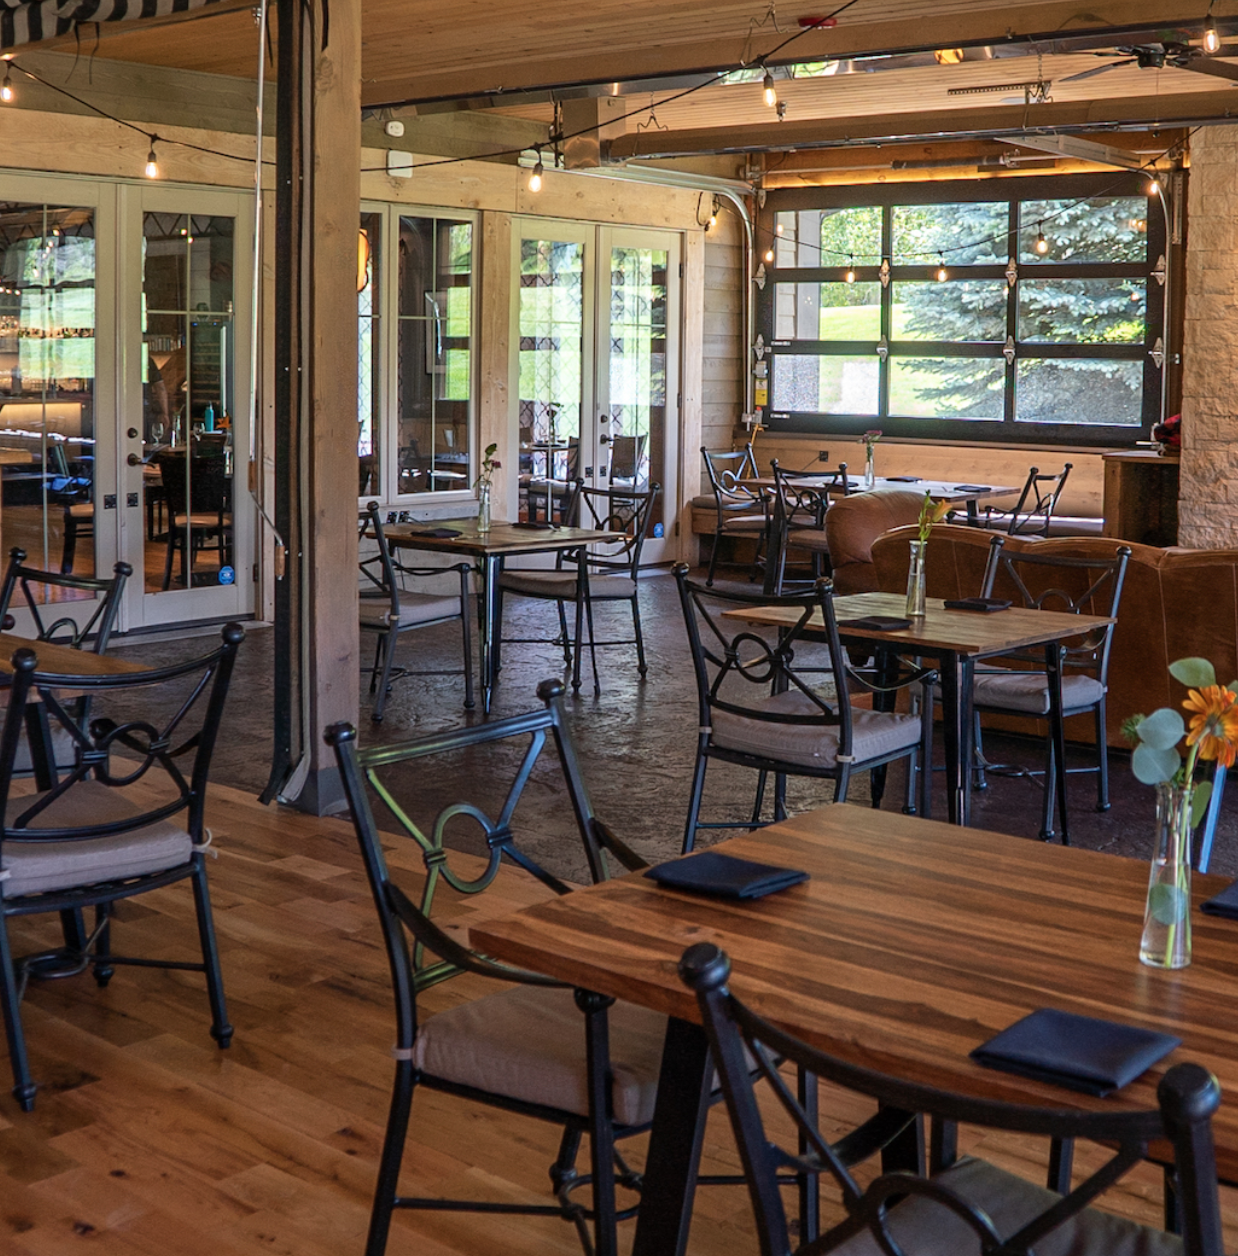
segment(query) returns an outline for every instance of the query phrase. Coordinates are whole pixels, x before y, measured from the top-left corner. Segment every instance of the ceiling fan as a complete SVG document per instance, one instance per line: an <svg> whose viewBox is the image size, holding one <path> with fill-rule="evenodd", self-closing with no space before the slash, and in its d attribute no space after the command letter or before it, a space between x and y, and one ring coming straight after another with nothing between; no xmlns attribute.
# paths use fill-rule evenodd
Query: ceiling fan
<svg viewBox="0 0 1238 1256"><path fill-rule="evenodd" d="M1205 54L1202 48L1187 44L1170 42L1154 44L1118 47L1111 51L1093 53L1096 57L1105 59L1106 63L1057 80L1062 83L1084 80L1123 66L1135 64L1142 69L1172 68L1207 74L1238 82L1238 65L1230 64L1218 58L1238 56L1238 44L1222 45L1214 55Z"/></svg>

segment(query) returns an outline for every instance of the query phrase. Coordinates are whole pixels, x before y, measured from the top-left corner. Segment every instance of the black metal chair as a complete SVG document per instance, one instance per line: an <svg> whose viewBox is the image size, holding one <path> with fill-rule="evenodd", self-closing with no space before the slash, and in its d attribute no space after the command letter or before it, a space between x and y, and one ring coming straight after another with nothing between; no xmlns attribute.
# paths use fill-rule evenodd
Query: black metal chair
<svg viewBox="0 0 1238 1256"><path fill-rule="evenodd" d="M1029 608L1118 617L1130 547L1118 546L1112 559L1006 551L1004 535L992 538L981 596L1009 597ZM1042 772L985 763L980 737L979 714L989 711L1011 717L1039 720L1050 717L1050 693L1042 648L1000 656L1015 667L977 667L973 688L977 763L983 788L985 771L1038 778ZM1067 770L1097 772L1097 811L1109 808L1106 721L1107 674L1114 624L1062 643L1062 718L1093 712L1096 730L1097 766ZM1053 813L1056 800L1056 767L1053 737L1047 738L1042 836L1047 841L1053 836ZM1068 832L1063 828L1062 841L1068 845Z"/></svg>
<svg viewBox="0 0 1238 1256"><path fill-rule="evenodd" d="M382 1256L394 1208L560 1215L576 1224L587 1251L614 1256L616 1222L633 1211L616 1207L615 1182L637 1190L640 1183L614 1151L614 1142L647 1127L651 1119L667 1021L655 1013L570 989L557 981L495 963L461 945L429 919L439 884L471 897L493 886L505 859L560 894L572 888L527 854L513 830L522 795L549 740L553 743L592 881L605 880L610 856L627 870L646 866L594 814L563 714L563 683L545 680L537 690L545 709L436 736L362 750L351 725L335 724L325 734L336 753L388 953L396 1001L397 1035L395 1080L367 1246L367 1256ZM399 1195L398 1183L414 1093L421 1086L552 1122L564 1128L558 1157L550 1172L557 1205L416 1198ZM419 824L406 800L399 801L388 769L411 763L432 771L436 757L467 752L494 796L494 804L479 805L482 789ZM427 988L464 970L516 984L421 1020L417 998ZM381 803L391 830L409 841L426 866L425 882L415 893L401 888L391 876L371 804L371 792ZM454 869L445 840L452 819L472 821L484 842L485 864L478 870ZM591 1173L583 1177L574 1169L582 1134L590 1135ZM592 1184L593 1207L587 1210L571 1196L583 1184Z"/></svg>
<svg viewBox="0 0 1238 1256"><path fill-rule="evenodd" d="M617 435L610 438L610 488L639 488L649 485L649 472L645 462L645 453L648 437L646 432L631 436Z"/></svg>
<svg viewBox="0 0 1238 1256"><path fill-rule="evenodd" d="M586 622L595 693L600 693L596 648L636 645L639 675L646 676L647 669L639 605L639 571L641 554L660 487L657 483L642 491L628 488L592 489L577 481L569 518L571 525L620 534L621 539L558 553L554 570L537 569L503 570L499 576L496 621L499 626L497 647L501 650L501 643L532 643L545 638L502 638L503 603L510 594L556 602L561 634L555 641L563 646L565 665L572 667L572 689L580 689L582 619ZM628 601L632 609L634 638L599 641L595 640L593 604L609 601ZM575 606L575 630L569 635L565 607L570 602Z"/></svg>
<svg viewBox="0 0 1238 1256"><path fill-rule="evenodd" d="M526 490L529 521L536 521L538 502L544 507L546 521L565 523L570 517L573 500L574 487L579 478L580 452L580 437L572 436L567 439L565 477L561 479L555 477L553 463L556 453L552 448L545 453L548 463L547 473L545 477L530 478Z"/></svg>
<svg viewBox="0 0 1238 1256"><path fill-rule="evenodd" d="M879 807L884 787L884 765L900 758L909 759L905 812L915 813L917 766L930 764L932 693L937 673L928 669L896 670L892 659L870 678L852 668L840 642L829 581L821 580L811 593L772 599L762 594L720 593L689 580L686 564L675 568L697 683L699 711L697 756L682 850L693 850L698 829L759 828L767 775L775 775L774 821L785 819L785 787L788 774L835 780L835 802L845 802L852 774L873 770L872 803ZM750 821L700 823L699 816L707 765L714 759L753 769L759 773L754 810ZM892 696L897 689L919 684L923 689L920 715L908 715L851 706L849 687L852 681L878 696ZM721 618L723 611L774 605L791 613L773 642L749 625ZM809 668L798 661L799 652L811 657L814 641L825 643L826 667ZM838 695L825 694L808 682L810 675L831 672ZM929 772L920 775L920 812L929 815Z"/></svg>
<svg viewBox="0 0 1238 1256"><path fill-rule="evenodd" d="M227 471L225 460L220 450L186 457L183 453L162 452L155 455L169 511L169 520L162 590L170 589L175 554L179 551L181 582L187 588L191 587L197 555L205 550L216 551L220 567L231 564L233 527L232 522L232 477Z"/></svg>
<svg viewBox="0 0 1238 1256"><path fill-rule="evenodd" d="M90 967L99 986L106 986L118 964L188 970L205 974L212 1019L210 1034L223 1049L234 1033L227 1017L207 884L205 854L211 840L203 819L209 769L236 654L245 633L238 624L228 624L217 649L191 661L149 671L86 676L40 673L34 651L18 649L0 743L0 848L0 992L17 1102L29 1112L37 1090L29 1068L19 1008L29 977L73 976ZM119 956L111 951L111 904L188 879L193 889L202 959L187 962ZM12 791L16 757L29 705L36 700L76 744L76 764L51 790L15 798ZM41 912L75 913L94 906L95 922L90 937L55 951L19 959L13 956L8 926L11 919ZM172 694L173 713L166 721L110 714L131 707L134 694L150 698L152 685ZM60 695L67 689L90 700L65 702Z"/></svg>
<svg viewBox="0 0 1238 1256"><path fill-rule="evenodd" d="M1004 528L1007 535L1031 535L1048 536L1053 515L1073 464L1067 461L1060 473L1041 473L1037 467L1032 467L1015 507L1010 511L990 506L985 508L985 528Z"/></svg>
<svg viewBox="0 0 1238 1256"><path fill-rule="evenodd" d="M761 570L769 545L772 525L771 494L744 482L758 477L758 471L752 446L750 442L740 451L712 451L702 446L701 452L715 501L716 513L715 529L706 584L712 586L722 539L731 536L741 536L756 539L757 547L753 577Z"/></svg>
<svg viewBox="0 0 1238 1256"><path fill-rule="evenodd" d="M359 595L360 629L376 634L376 651L371 673L370 693L375 695L372 721L381 722L392 681L404 676L463 675L465 679L465 709L474 708L471 619L469 609L471 567L467 562L441 568L416 568L404 566L392 558L379 513L379 503L371 501L359 515L360 543L373 542L375 552L359 562L360 570L366 582ZM462 621L463 669L412 670L394 667L395 646L401 632L425 628L454 619ZM430 578L450 572L456 573L459 583L458 593L445 594L413 591L402 587L403 576Z"/></svg>
<svg viewBox="0 0 1238 1256"><path fill-rule="evenodd" d="M831 1252L855 1256L948 1256L974 1252L1029 1256L1035 1251L1097 1256L1139 1252L1147 1256L1221 1256L1223 1249L1211 1120L1222 1099L1216 1079L1203 1067L1187 1062L1170 1068L1157 1087L1158 1109L1087 1109L1065 1102L1041 1107L954 1093L829 1055L781 1031L748 1008L726 989L731 962L714 944L703 941L684 951L679 975L696 995L747 1178L762 1256L792 1256L790 1233L776 1174L789 1165L827 1175L838 1186L846 1216L822 1237L794 1249L799 1256ZM1078 1186L1060 1195L981 1159L957 1154L958 1123L1063 1140L1087 1139L1113 1153ZM1153 1141L1173 1147L1181 1238L1088 1206L1146 1156ZM793 1062L811 1075L878 1102L877 1114L839 1136L828 1137L801 1107L777 1069L777 1060ZM912 1166L858 1178L856 1169L894 1144L920 1117L932 1116L935 1130L927 1172ZM753 1091L752 1061L774 1091L804 1149L796 1154L767 1129Z"/></svg>
<svg viewBox="0 0 1238 1256"><path fill-rule="evenodd" d="M774 591L781 595L784 590L788 550L792 548L807 551L811 557L811 581L830 575L829 552L825 529L825 516L834 494L847 495L851 487L846 464L842 462L836 472L808 473L786 471L775 458L771 463L775 481L774 504L774 534L776 539L773 548L775 567Z"/></svg>

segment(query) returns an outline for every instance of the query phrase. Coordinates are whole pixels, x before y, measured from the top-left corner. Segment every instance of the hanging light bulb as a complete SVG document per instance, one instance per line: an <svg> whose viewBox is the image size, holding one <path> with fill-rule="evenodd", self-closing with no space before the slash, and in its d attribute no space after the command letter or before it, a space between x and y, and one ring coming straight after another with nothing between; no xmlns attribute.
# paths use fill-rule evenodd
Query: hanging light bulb
<svg viewBox="0 0 1238 1256"><path fill-rule="evenodd" d="M1221 45L1221 40L1214 20L1211 14L1212 4L1210 3L1207 17L1205 22L1202 43L1203 52L1207 55L1212 56L1219 52Z"/></svg>
<svg viewBox="0 0 1238 1256"><path fill-rule="evenodd" d="M528 181L528 190L533 193L540 192L543 182L543 174L544 170L540 147L537 151L537 160L532 172Z"/></svg>
<svg viewBox="0 0 1238 1256"><path fill-rule="evenodd" d="M5 69L5 73L2 85L0 85L0 100L4 103L12 103L15 98L15 94L11 79L11 70L6 59Z"/></svg>
<svg viewBox="0 0 1238 1256"><path fill-rule="evenodd" d="M1043 256L1049 251L1049 245L1043 233L1043 223L1038 224L1038 234L1034 246L1036 253Z"/></svg>
<svg viewBox="0 0 1238 1256"><path fill-rule="evenodd" d="M851 255L848 268L844 277L846 283L851 284L855 282L856 277L854 267L854 256Z"/></svg>
<svg viewBox="0 0 1238 1256"><path fill-rule="evenodd" d="M1155 196L1160 190L1160 184L1158 179L1154 175L1150 176L1146 188L1146 192L1148 196Z"/></svg>
<svg viewBox="0 0 1238 1256"><path fill-rule="evenodd" d="M948 271L944 259L944 255L939 255L939 265L935 273L936 281L943 282L948 279Z"/></svg>
<svg viewBox="0 0 1238 1256"><path fill-rule="evenodd" d="M775 259L775 252L772 246L765 251L764 260L767 263L773 263Z"/></svg>
<svg viewBox="0 0 1238 1256"><path fill-rule="evenodd" d="M764 102L767 107L774 108L777 103L777 95L772 74L766 69L763 80L763 88Z"/></svg>
<svg viewBox="0 0 1238 1256"><path fill-rule="evenodd" d="M719 203L718 198L715 196L712 201L710 215L708 221L708 228L711 229L715 227L718 221Z"/></svg>
<svg viewBox="0 0 1238 1256"><path fill-rule="evenodd" d="M784 232L784 227L781 221L775 223L775 235L782 236Z"/></svg>
<svg viewBox="0 0 1238 1256"><path fill-rule="evenodd" d="M146 177L150 179L157 179L159 176L159 171L155 149L156 136L150 136L151 145L146 163L144 172Z"/></svg>

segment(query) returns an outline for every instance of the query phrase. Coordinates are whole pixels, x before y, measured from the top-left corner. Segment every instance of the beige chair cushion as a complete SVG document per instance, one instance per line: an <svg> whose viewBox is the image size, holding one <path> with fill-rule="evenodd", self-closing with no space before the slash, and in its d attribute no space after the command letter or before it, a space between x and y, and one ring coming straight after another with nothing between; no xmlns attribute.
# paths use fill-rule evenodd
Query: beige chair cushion
<svg viewBox="0 0 1238 1256"><path fill-rule="evenodd" d="M396 623L401 626L461 616L460 596L412 592L404 590L399 593L399 614ZM362 597L359 601L360 622L367 626L389 626L392 617L389 597Z"/></svg>
<svg viewBox="0 0 1238 1256"><path fill-rule="evenodd" d="M521 986L501 991L439 1013L422 1024L414 1046L414 1066L434 1077L524 1101L588 1115L588 1100L583 1013L576 1007L572 991ZM608 1011L614 1119L622 1124L643 1124L652 1119L666 1028L666 1017L643 1008L617 1001Z"/></svg>
<svg viewBox="0 0 1238 1256"><path fill-rule="evenodd" d="M787 543L789 547L821 552L828 552L829 548L824 529L806 528L791 530L787 536Z"/></svg>
<svg viewBox="0 0 1238 1256"><path fill-rule="evenodd" d="M6 898L67 889L78 886L160 872L188 863L192 852L192 840L188 832L170 819L126 833L97 839L62 841L5 839L0 850L0 867L8 876L0 882L0 893ZM119 791L88 780L73 787L67 794L34 819L31 831L49 827L86 826L138 814L138 810L127 803ZM10 822L33 804L34 796L10 800L7 814Z"/></svg>
<svg viewBox="0 0 1238 1256"><path fill-rule="evenodd" d="M499 581L500 587L506 591L530 596L574 601L576 596L577 576L575 571L516 571L502 573ZM636 583L630 576L595 574L589 576L589 594L592 600L631 598L636 594Z"/></svg>
<svg viewBox="0 0 1238 1256"><path fill-rule="evenodd" d="M1182 1256L1182 1239L1110 1214L1088 1209L1068 1220L1035 1245L1036 1256ZM1042 1187L1012 1175L984 1161L965 1157L934 1179L985 1211L1001 1235L1010 1236L1060 1198ZM889 1230L895 1239L911 1256L962 1256L980 1250L974 1229L945 1206L918 1194L905 1198L890 1211ZM868 1229L833 1249L834 1256L881 1256L881 1248Z"/></svg>
<svg viewBox="0 0 1238 1256"><path fill-rule="evenodd" d="M998 708L1041 716L1049 714L1049 699L1047 679L1040 673L1000 672L976 673L973 692L975 705L987 708ZM1105 695L1105 688L1095 678L1082 674L1071 674L1063 677L1062 694L1064 710L1089 707L1099 701Z"/></svg>
<svg viewBox="0 0 1238 1256"><path fill-rule="evenodd" d="M839 728L767 722L715 710L711 714L714 745L789 763L828 769L837 763ZM917 744L920 740L921 726L919 716L878 712L852 707L853 740L852 755L857 762L877 758ZM800 715L807 719L821 716L821 710L800 692L791 692L767 697L747 704L751 709Z"/></svg>
<svg viewBox="0 0 1238 1256"><path fill-rule="evenodd" d="M760 515L751 516L745 515L722 515L722 531L727 532L747 532L754 533L763 532L767 525L765 518Z"/></svg>

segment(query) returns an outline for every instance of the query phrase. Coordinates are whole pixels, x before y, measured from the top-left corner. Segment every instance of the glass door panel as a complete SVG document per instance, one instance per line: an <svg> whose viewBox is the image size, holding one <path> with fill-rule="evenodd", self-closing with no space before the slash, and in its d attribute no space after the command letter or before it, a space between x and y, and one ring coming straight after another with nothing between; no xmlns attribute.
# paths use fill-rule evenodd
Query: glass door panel
<svg viewBox="0 0 1238 1256"><path fill-rule="evenodd" d="M233 528L233 478L235 454L236 354L234 307L235 220L230 216L147 212L142 217L144 323L141 360L144 423L142 465L143 527L143 588L152 595L231 585L236 579Z"/></svg>
<svg viewBox="0 0 1238 1256"><path fill-rule="evenodd" d="M5 554L14 545L26 551L29 565L88 576L95 575L96 275L95 211L90 208L0 200L0 500ZM56 589L56 600L75 600L73 591Z"/></svg>

